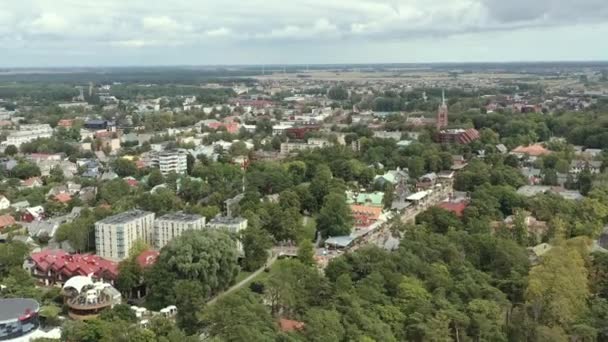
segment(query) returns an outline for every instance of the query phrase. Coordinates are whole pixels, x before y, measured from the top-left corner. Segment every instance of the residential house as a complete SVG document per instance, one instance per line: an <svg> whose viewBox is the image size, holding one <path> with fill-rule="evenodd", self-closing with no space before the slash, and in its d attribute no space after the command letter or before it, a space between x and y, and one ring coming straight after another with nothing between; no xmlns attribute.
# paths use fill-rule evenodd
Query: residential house
<svg viewBox="0 0 608 342"><path fill-rule="evenodd" d="M569 172L574 175L579 175L584 169L588 170L592 174L599 174L601 171L602 161L597 161L591 160L593 161L579 160L573 160L570 165Z"/></svg>
<svg viewBox="0 0 608 342"><path fill-rule="evenodd" d="M28 189L40 187L44 186L42 180L38 177L32 177L30 178L25 180L21 182L21 188L26 189Z"/></svg>
<svg viewBox="0 0 608 342"><path fill-rule="evenodd" d="M353 216L356 227L367 227L373 224L379 220L382 213L382 207L374 206L362 205L352 204L350 206Z"/></svg>
<svg viewBox="0 0 608 342"><path fill-rule="evenodd" d="M5 196L1 195L0 196L0 210L4 210L9 208L11 204L11 203Z"/></svg>
<svg viewBox="0 0 608 342"><path fill-rule="evenodd" d="M36 206L32 207L29 207L24 210L21 214L21 221L27 222L40 221L44 219L45 215L45 211L43 207L41 206Z"/></svg>
<svg viewBox="0 0 608 342"><path fill-rule="evenodd" d="M14 224L15 224L15 220L12 215L6 214L0 216L0 231L4 229L5 228L9 227Z"/></svg>
<svg viewBox="0 0 608 342"><path fill-rule="evenodd" d="M82 254L69 254L62 250L45 250L37 253L32 253L25 263L25 268L36 278L42 283L47 286L57 284L61 285L74 276L92 276L97 279L100 279L113 284L118 274L118 263L108 260L96 255Z"/></svg>

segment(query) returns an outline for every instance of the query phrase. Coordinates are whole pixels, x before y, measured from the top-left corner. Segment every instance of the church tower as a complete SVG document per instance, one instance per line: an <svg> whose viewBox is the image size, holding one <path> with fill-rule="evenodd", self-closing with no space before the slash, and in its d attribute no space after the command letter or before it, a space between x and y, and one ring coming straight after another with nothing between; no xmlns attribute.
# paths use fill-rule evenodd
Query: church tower
<svg viewBox="0 0 608 342"><path fill-rule="evenodd" d="M442 90L442 104L439 106L437 114L436 125L437 129L440 130L446 128L448 125L448 108L446 102L445 96L445 92L446 91Z"/></svg>

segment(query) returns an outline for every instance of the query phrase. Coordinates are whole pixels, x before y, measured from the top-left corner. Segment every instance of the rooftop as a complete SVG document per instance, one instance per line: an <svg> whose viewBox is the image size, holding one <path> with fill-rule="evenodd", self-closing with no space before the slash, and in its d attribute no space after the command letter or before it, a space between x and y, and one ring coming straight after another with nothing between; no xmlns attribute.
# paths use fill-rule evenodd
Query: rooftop
<svg viewBox="0 0 608 342"><path fill-rule="evenodd" d="M33 299L21 298L12 298L8 299L0 299L0 322L17 319L21 316L25 315L29 312L38 312L40 307L39 303Z"/></svg>
<svg viewBox="0 0 608 342"><path fill-rule="evenodd" d="M202 216L195 214L189 214L182 212L177 212L173 213L169 213L164 215L163 216L156 219L158 221L164 220L169 221L191 222L201 220Z"/></svg>
<svg viewBox="0 0 608 342"><path fill-rule="evenodd" d="M246 220L246 219L239 217L233 217L219 216L210 220L209 223L211 225L219 225L223 224L224 225L235 224L239 224Z"/></svg>
<svg viewBox="0 0 608 342"><path fill-rule="evenodd" d="M98 223L107 224L117 224L126 223L136 219L142 218L149 215L154 215L154 213L145 211L137 210L133 210L121 213L106 218L102 220L98 221Z"/></svg>

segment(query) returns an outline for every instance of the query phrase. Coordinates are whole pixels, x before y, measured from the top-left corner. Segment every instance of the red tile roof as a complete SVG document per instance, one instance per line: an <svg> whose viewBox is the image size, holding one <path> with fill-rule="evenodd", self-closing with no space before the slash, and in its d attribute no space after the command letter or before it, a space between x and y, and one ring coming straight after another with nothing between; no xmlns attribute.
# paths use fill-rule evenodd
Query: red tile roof
<svg viewBox="0 0 608 342"><path fill-rule="evenodd" d="M138 263L141 268L145 268L151 266L156 263L156 261L160 253L157 251L152 250L149 250L142 252L136 259Z"/></svg>
<svg viewBox="0 0 608 342"><path fill-rule="evenodd" d="M292 320L281 318L279 321L280 330L283 332L291 332L304 329L305 324L303 322Z"/></svg>
<svg viewBox="0 0 608 342"><path fill-rule="evenodd" d="M118 263L104 259L96 255L88 254L75 254L71 255L64 251L60 250L46 250L40 252L31 254L30 258L38 269L44 272L51 270L55 272L63 274L68 277L79 275L95 275L97 276L108 275L114 279L118 274Z"/></svg>
<svg viewBox="0 0 608 342"><path fill-rule="evenodd" d="M70 194L66 193L61 193L59 194L54 196L54 199L58 201L58 202L65 203L69 202L71 199L71 198Z"/></svg>
<svg viewBox="0 0 608 342"><path fill-rule="evenodd" d="M468 203L464 201L460 201L462 202L443 202L438 205L438 207L442 208L448 211L452 212L457 215L455 216L462 217L464 213L464 211L468 205Z"/></svg>
<svg viewBox="0 0 608 342"><path fill-rule="evenodd" d="M527 154L531 156L537 156L546 155L551 153L551 151L547 149L541 144L531 144L533 145L525 146L519 146L512 151L514 153Z"/></svg>
<svg viewBox="0 0 608 342"><path fill-rule="evenodd" d="M28 187L30 187L37 183L42 184L42 183L39 177L32 177L27 179L23 181L22 180L22 185Z"/></svg>
<svg viewBox="0 0 608 342"><path fill-rule="evenodd" d="M0 216L0 229L2 229L12 225L15 223L15 219L10 215L9 214L5 214L5 215Z"/></svg>

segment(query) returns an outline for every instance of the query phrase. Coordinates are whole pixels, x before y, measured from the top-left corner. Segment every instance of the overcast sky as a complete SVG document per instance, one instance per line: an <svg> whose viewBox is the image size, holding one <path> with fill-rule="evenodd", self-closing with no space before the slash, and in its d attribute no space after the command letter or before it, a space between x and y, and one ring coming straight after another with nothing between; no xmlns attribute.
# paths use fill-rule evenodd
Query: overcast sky
<svg viewBox="0 0 608 342"><path fill-rule="evenodd" d="M608 0L274 0L0 0L0 66L82 66L165 65L353 63L578 60L608 60Z"/></svg>

